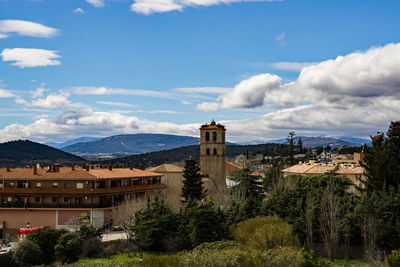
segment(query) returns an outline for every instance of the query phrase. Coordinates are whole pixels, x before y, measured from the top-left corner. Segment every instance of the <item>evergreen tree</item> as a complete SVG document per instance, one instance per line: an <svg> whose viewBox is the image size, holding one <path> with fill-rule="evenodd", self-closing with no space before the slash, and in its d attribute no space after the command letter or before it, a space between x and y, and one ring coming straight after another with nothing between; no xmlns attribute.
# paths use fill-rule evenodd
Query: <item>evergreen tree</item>
<svg viewBox="0 0 400 267"><path fill-rule="evenodd" d="M396 189L400 184L400 121L395 121L390 123L385 144L385 148L387 161L387 167L388 171L387 175L387 184L395 187Z"/></svg>
<svg viewBox="0 0 400 267"><path fill-rule="evenodd" d="M294 163L294 143L295 133L293 130L291 133L290 131L286 139L289 144L289 156L288 154L290 163L292 166Z"/></svg>
<svg viewBox="0 0 400 267"><path fill-rule="evenodd" d="M247 168L235 173L233 178L238 184L232 188L233 192L237 194L238 194L240 199L246 199L251 198L260 199L263 193L263 183L264 182L260 181L260 176L252 175L250 174L250 170Z"/></svg>
<svg viewBox="0 0 400 267"><path fill-rule="evenodd" d="M205 193L201 175L199 174L200 169L196 160L192 158L185 159L185 166L183 172L183 185L182 189L181 196L184 200L183 199L184 204L190 200L201 200L204 196Z"/></svg>
<svg viewBox="0 0 400 267"><path fill-rule="evenodd" d="M299 151L299 153L303 153L303 142L301 138L299 138L297 143L297 147Z"/></svg>

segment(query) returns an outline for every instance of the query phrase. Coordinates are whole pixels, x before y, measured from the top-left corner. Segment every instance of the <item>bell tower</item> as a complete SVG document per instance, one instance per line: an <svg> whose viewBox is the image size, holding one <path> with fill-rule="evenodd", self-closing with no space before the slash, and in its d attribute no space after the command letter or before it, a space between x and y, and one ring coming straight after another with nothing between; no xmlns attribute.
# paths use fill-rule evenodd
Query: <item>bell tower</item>
<svg viewBox="0 0 400 267"><path fill-rule="evenodd" d="M225 126L218 124L213 120L210 124L205 124L200 127L200 170L205 177L211 179L210 186L207 186L209 190L214 191L214 190L221 191L223 190L226 184L225 163L226 150L225 137Z"/></svg>

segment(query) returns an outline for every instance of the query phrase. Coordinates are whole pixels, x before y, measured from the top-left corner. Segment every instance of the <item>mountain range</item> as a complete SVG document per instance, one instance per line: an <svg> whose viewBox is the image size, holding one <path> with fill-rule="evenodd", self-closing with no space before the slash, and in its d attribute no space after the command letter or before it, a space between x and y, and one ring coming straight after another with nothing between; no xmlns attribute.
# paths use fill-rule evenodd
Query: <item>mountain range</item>
<svg viewBox="0 0 400 267"><path fill-rule="evenodd" d="M84 163L86 161L82 158L65 152L49 146L27 140L18 140L2 143L0 143L0 166L4 167L9 165L18 166L30 165L34 164L39 163L43 165L48 165L55 162L68 165L75 164L79 165Z"/></svg>

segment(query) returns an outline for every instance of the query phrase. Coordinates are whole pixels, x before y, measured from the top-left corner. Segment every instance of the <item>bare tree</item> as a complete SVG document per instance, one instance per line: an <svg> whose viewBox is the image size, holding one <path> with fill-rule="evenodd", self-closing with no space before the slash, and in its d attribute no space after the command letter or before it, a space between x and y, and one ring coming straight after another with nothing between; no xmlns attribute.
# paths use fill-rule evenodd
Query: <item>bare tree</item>
<svg viewBox="0 0 400 267"><path fill-rule="evenodd" d="M374 263L378 263L382 261L382 257L381 253L378 248L376 243L377 239L378 225L378 221L375 215L370 212L366 212L368 213L364 216L361 226L361 229L362 239L364 246L364 256L369 262Z"/></svg>
<svg viewBox="0 0 400 267"><path fill-rule="evenodd" d="M340 211L339 204L339 200L335 192L335 179L332 173L330 173L328 178L328 182L323 194L321 198L321 205L319 221L320 221L321 232L324 239L325 246L329 259L333 260L336 253L339 241L339 215Z"/></svg>

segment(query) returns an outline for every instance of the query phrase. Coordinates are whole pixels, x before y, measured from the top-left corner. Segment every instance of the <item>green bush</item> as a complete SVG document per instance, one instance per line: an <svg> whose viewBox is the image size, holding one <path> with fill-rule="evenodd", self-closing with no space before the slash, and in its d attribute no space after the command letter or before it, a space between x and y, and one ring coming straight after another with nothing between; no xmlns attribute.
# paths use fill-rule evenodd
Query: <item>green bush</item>
<svg viewBox="0 0 400 267"><path fill-rule="evenodd" d="M219 250L236 246L237 245L235 241L216 241L214 242L209 242L203 243L196 247L195 250L203 251L206 250Z"/></svg>
<svg viewBox="0 0 400 267"><path fill-rule="evenodd" d="M394 250L386 257L385 262L385 267L400 267L400 250Z"/></svg>
<svg viewBox="0 0 400 267"><path fill-rule="evenodd" d="M233 238L241 244L251 249L262 250L267 250L279 247L284 247L297 246L299 243L297 238L293 235L291 226L278 217L274 216L267 217L258 217L246 220L232 227L231 231Z"/></svg>
<svg viewBox="0 0 400 267"><path fill-rule="evenodd" d="M278 248L271 249L261 254L262 262L262 266L269 267L285 267L289 266L294 267L298 266L297 267L301 266L303 259L302 253L300 249L293 247L276 247Z"/></svg>
<svg viewBox="0 0 400 267"><path fill-rule="evenodd" d="M309 253L305 252L303 254L303 261L301 265L301 267L328 267L332 266L330 262L320 257L314 257L313 253Z"/></svg>
<svg viewBox="0 0 400 267"><path fill-rule="evenodd" d="M20 243L18 247L13 256L14 261L19 265L22 266L27 266L38 265L42 263L42 251L39 245L36 243L32 241L27 239Z"/></svg>
<svg viewBox="0 0 400 267"><path fill-rule="evenodd" d="M80 255L82 251L82 241L80 237L76 234L72 233L64 233L59 239L55 247L55 252L57 259L58 259L63 263L72 263L78 261Z"/></svg>

